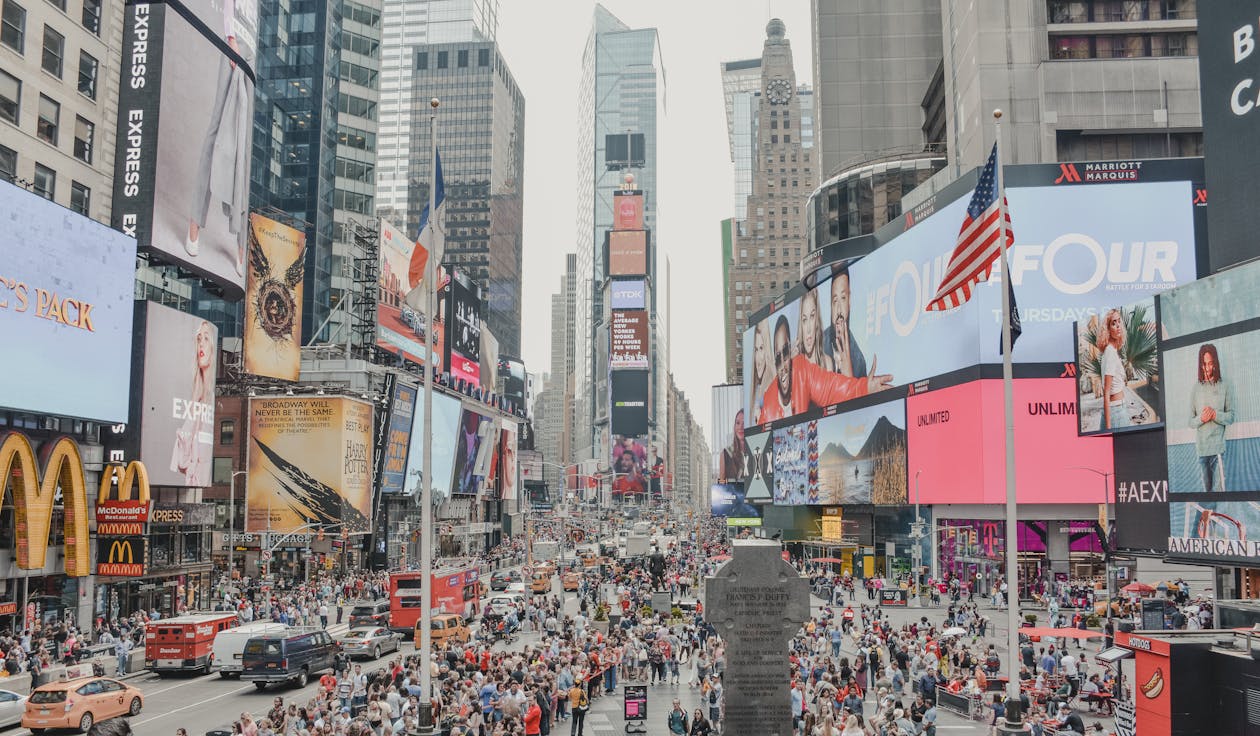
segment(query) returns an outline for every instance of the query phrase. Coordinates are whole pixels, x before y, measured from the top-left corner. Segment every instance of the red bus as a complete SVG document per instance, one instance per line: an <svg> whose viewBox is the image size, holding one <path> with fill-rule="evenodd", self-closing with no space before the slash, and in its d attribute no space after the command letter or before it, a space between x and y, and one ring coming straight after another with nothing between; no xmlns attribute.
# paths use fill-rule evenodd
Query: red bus
<svg viewBox="0 0 1260 736"><path fill-rule="evenodd" d="M431 599L434 612L457 614L469 619L479 613L480 581L480 571L476 566L435 570L432 577ZM412 632L421 612L421 574L417 571L399 571L390 573L390 629Z"/></svg>
<svg viewBox="0 0 1260 736"><path fill-rule="evenodd" d="M161 619L148 625L145 646L145 667L156 673L198 671L210 673L212 659L212 648L216 635L221 631L237 627L241 623L236 612L216 612L180 616L168 619Z"/></svg>

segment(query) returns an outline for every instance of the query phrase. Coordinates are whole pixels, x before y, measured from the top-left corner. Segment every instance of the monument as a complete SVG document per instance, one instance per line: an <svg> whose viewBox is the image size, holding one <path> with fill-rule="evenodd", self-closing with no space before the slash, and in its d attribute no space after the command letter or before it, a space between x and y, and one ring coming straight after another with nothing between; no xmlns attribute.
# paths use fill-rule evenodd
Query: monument
<svg viewBox="0 0 1260 736"><path fill-rule="evenodd" d="M733 544L733 557L706 580L705 616L727 643L727 664L723 681L725 696L724 733L766 736L791 736L793 731L788 671L788 644L809 615L809 585L793 567L782 559L779 542L770 540L735 540Z"/></svg>

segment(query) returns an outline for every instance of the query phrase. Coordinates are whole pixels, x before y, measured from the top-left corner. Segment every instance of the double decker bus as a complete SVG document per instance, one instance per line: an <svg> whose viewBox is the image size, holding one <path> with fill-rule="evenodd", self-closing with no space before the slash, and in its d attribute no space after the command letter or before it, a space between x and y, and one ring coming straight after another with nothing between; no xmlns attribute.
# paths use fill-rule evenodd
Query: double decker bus
<svg viewBox="0 0 1260 736"><path fill-rule="evenodd" d="M435 570L432 575L431 604L434 613L460 614L467 620L479 614L480 570L475 566ZM420 571L396 571L390 573L389 594L390 612L389 627L394 630L412 632L422 611L421 576Z"/></svg>
<svg viewBox="0 0 1260 736"><path fill-rule="evenodd" d="M220 631L235 628L241 623L236 612L217 612L185 615L150 623L146 631L145 654L145 667L159 676L165 673L197 671L209 674L212 664L212 649L215 638Z"/></svg>

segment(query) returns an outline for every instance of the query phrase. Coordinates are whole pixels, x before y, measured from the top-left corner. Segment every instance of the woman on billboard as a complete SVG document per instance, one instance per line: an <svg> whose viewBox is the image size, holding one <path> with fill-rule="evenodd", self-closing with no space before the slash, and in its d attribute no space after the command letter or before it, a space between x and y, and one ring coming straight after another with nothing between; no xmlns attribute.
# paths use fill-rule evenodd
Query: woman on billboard
<svg viewBox="0 0 1260 736"><path fill-rule="evenodd" d="M213 417L216 365L215 329L209 322L201 321L194 335L195 358L193 364L193 380L187 404L192 410L176 433L175 444L170 464L171 471L183 474L188 486L205 486L210 484L210 468L213 449Z"/></svg>
<svg viewBox="0 0 1260 736"><path fill-rule="evenodd" d="M749 454L744 434L744 411L741 409L736 412L732 429L732 437L729 445L723 449L721 457L721 475L718 482L741 482L745 479L749 460Z"/></svg>
<svg viewBox="0 0 1260 736"><path fill-rule="evenodd" d="M1189 426L1196 430L1196 446L1204 492L1225 491L1225 473L1223 457L1226 445L1225 430L1234 420L1234 399L1232 385L1223 378L1217 349L1213 344L1207 343L1200 346L1198 353L1197 381L1191 392L1191 414Z"/></svg>
<svg viewBox="0 0 1260 736"><path fill-rule="evenodd" d="M191 205L188 233L184 243L187 254L194 257L200 252L200 232L206 225L213 205L218 205L228 220L228 231L237 239L235 261L237 274L244 276L247 207L250 158L249 135L252 123L252 89L244 69L240 68L234 59L225 54L220 57L214 102L204 135ZM235 28L236 0L223 0L222 8L224 39L233 52L241 53Z"/></svg>
<svg viewBox="0 0 1260 736"><path fill-rule="evenodd" d="M830 372L834 372L835 366L833 359L824 353L823 329L817 290L811 289L805 293L801 300L798 324L798 354L810 362Z"/></svg>
<svg viewBox="0 0 1260 736"><path fill-rule="evenodd" d="M771 365L771 349L768 319L760 321L754 330L752 365L752 374L750 382L751 391L749 407L755 417L760 416L762 412L763 397L773 380L773 371Z"/></svg>
<svg viewBox="0 0 1260 736"><path fill-rule="evenodd" d="M1124 347L1126 331L1121 310L1113 308L1107 312L1097 339L1097 346L1101 354L1101 365L1103 408L1102 429L1117 429L1132 426L1128 407L1124 400L1124 391L1126 383L1126 370L1120 354Z"/></svg>

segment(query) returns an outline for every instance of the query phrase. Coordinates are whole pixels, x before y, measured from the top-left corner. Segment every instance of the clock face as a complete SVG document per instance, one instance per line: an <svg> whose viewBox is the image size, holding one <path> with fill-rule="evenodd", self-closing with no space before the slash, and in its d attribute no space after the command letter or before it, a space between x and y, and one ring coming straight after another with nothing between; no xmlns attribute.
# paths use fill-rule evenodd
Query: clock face
<svg viewBox="0 0 1260 736"><path fill-rule="evenodd" d="M770 82L766 87L767 98L771 104L786 104L790 99L793 93L791 84L786 79L777 79Z"/></svg>

